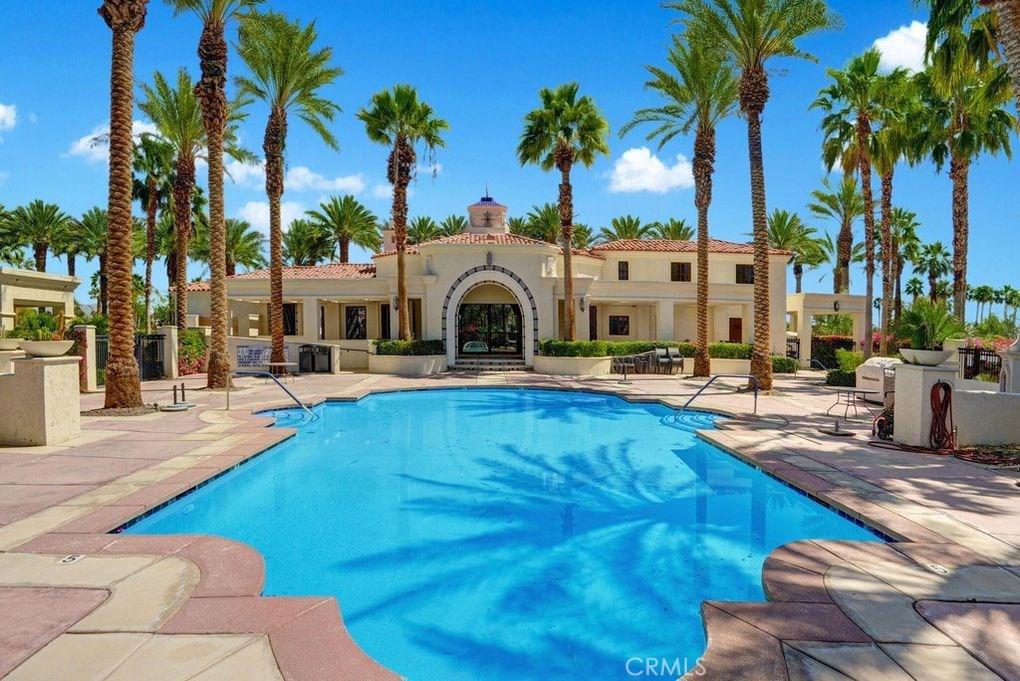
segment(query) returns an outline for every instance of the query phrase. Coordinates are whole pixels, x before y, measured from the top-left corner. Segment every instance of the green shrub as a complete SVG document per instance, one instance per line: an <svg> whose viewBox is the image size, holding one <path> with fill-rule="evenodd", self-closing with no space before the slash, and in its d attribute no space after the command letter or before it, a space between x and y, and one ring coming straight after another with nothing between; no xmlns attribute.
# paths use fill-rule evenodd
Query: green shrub
<svg viewBox="0 0 1020 681"><path fill-rule="evenodd" d="M15 338L22 338L28 340L50 340L53 335L59 331L59 319L55 315L29 308L20 310L17 314L15 325L10 337Z"/></svg>
<svg viewBox="0 0 1020 681"><path fill-rule="evenodd" d="M442 340L413 340L409 341L382 339L373 340L377 355L400 356L412 356L441 355L445 354L445 347Z"/></svg>
<svg viewBox="0 0 1020 681"><path fill-rule="evenodd" d="M726 359L747 360L751 359L753 345L742 343L716 342L708 345L708 354L710 358L719 359Z"/></svg>
<svg viewBox="0 0 1020 681"><path fill-rule="evenodd" d="M841 369L833 369L828 372L826 376L826 385L842 387L856 387L856 373L852 371L845 371Z"/></svg>
<svg viewBox="0 0 1020 681"><path fill-rule="evenodd" d="M206 353L206 336L201 330L193 329L189 329L180 334L178 340L178 358L188 363L193 363L205 357Z"/></svg>
<svg viewBox="0 0 1020 681"><path fill-rule="evenodd" d="M91 325L96 326L96 335L108 335L109 326L108 317L99 313L90 315L79 315L74 318L73 325Z"/></svg>
<svg viewBox="0 0 1020 681"><path fill-rule="evenodd" d="M695 353L695 347L692 343L671 341L568 341L551 339L540 342L539 349L542 355L552 357L597 357L634 355L649 352L658 348L677 348L682 357L693 357Z"/></svg>
<svg viewBox="0 0 1020 681"><path fill-rule="evenodd" d="M848 350L841 348L836 348L835 353L836 361L839 369L845 372L853 372L865 361L862 352Z"/></svg>
<svg viewBox="0 0 1020 681"><path fill-rule="evenodd" d="M798 360L794 358L783 356L774 355L772 358L773 370L776 373L788 374L791 373L796 373L799 366Z"/></svg>
<svg viewBox="0 0 1020 681"><path fill-rule="evenodd" d="M813 335L810 342L811 348L811 357L818 360L822 364L827 367L835 367L839 365L836 356L836 350L841 348L848 350L853 350L855 346L853 338L848 336L822 335Z"/></svg>

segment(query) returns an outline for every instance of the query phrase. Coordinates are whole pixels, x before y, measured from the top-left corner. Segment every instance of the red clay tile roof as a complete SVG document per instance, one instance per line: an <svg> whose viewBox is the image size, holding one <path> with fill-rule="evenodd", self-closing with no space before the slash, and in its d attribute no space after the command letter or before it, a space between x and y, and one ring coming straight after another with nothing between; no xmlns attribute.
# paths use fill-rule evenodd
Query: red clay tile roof
<svg viewBox="0 0 1020 681"><path fill-rule="evenodd" d="M515 234L481 234L464 232L460 234L440 238L413 245L407 245L406 253L411 254L419 253L420 246L443 245L449 244L462 245L532 246L536 245L557 247L549 242ZM604 257L585 250L573 249L574 254L600 258ZM375 254L373 258L390 256L396 254L395 249Z"/></svg>
<svg viewBox="0 0 1020 681"><path fill-rule="evenodd" d="M697 242L659 239L628 239L609 242L592 247L593 252L607 251L662 252L697 253ZM750 255L754 252L752 244L732 242L715 239L709 239L709 251L714 253L735 254L745 254ZM769 248L769 253L773 255L790 255L789 251Z"/></svg>
<svg viewBox="0 0 1020 681"><path fill-rule="evenodd" d="M200 281L198 282L192 282L187 285L186 290L190 292L196 292L211 291L210 282L206 281Z"/></svg>
<svg viewBox="0 0 1020 681"><path fill-rule="evenodd" d="M324 265L283 267L283 279L363 279L374 278L376 274L375 264L335 263L322 264ZM268 269L262 269L235 275L228 278L237 280L250 279L268 279L270 275Z"/></svg>

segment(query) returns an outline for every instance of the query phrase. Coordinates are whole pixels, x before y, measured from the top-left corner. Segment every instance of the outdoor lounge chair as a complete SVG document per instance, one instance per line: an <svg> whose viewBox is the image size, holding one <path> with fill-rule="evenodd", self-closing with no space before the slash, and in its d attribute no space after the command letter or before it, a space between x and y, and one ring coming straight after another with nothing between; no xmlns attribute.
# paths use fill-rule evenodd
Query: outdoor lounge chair
<svg viewBox="0 0 1020 681"><path fill-rule="evenodd" d="M672 367L673 361L666 348L656 348L654 354L656 373L672 373Z"/></svg>
<svg viewBox="0 0 1020 681"><path fill-rule="evenodd" d="M675 347L669 347L667 351L670 361L670 373L674 374L683 372L684 368L684 358L681 354L679 348Z"/></svg>

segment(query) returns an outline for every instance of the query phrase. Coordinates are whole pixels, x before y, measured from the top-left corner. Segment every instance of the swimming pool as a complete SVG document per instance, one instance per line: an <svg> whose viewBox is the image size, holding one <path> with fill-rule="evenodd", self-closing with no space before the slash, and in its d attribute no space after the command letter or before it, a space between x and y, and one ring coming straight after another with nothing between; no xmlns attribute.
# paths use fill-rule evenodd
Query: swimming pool
<svg viewBox="0 0 1020 681"><path fill-rule="evenodd" d="M765 556L781 544L803 538L875 540L874 534L698 438L693 429L714 427L712 415L691 412L675 423L672 410L659 404L632 404L615 397L575 392L510 389L456 389L379 394L355 403L325 403L312 423L298 410L276 412L278 424L300 427L297 436L127 528L132 533L204 533L224 536L254 545L266 558L266 595L336 595L351 635L371 657L412 681L447 681L629 678L625 666L630 659L686 660L691 668L706 646L699 609L703 600L764 600L759 574Z"/></svg>

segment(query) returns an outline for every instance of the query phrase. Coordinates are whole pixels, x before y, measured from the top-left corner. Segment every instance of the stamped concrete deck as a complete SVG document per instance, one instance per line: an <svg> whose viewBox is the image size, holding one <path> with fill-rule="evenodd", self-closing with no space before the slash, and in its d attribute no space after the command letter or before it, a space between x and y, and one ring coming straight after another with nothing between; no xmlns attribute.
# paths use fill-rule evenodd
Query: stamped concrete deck
<svg viewBox="0 0 1020 681"><path fill-rule="evenodd" d="M200 406L191 412L127 418L84 418L82 437L58 447L0 448L0 678L16 680L91 679L258 680L393 679L398 677L365 656L347 633L334 598L262 598L263 562L259 553L234 541L202 536L147 536L106 534L133 518L290 436L251 411L283 404L277 387L254 380L232 395L230 412L224 411L224 394L197 390L205 377L190 377L188 398ZM886 544L802 540L774 551L762 568L767 603L705 602L702 609L709 642L700 679L792 681L999 679L1020 681L1020 489L1016 472L992 470L953 459L868 447L866 418L857 422L855 438L837 440L817 432L832 421L823 415L834 399L812 377L777 381L777 395L760 398L759 412L788 417L789 426L738 419L702 436L819 499L869 523L898 541ZM436 387L512 385L608 391L630 399L680 403L701 384L690 380L639 375L627 386L612 378L547 377L528 374L447 375L422 379L346 374L301 377L293 387L305 400L361 397L374 391ZM707 392L698 404L737 415L750 413L750 396ZM169 402L169 382L145 383L145 400ZM83 409L101 406L101 395L84 396Z"/></svg>

